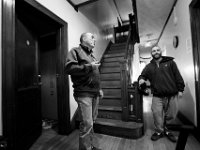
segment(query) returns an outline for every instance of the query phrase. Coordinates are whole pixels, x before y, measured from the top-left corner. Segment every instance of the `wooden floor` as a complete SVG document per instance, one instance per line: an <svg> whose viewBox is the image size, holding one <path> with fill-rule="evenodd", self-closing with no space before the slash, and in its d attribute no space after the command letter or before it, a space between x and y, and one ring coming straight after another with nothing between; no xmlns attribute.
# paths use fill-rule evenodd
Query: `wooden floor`
<svg viewBox="0 0 200 150"><path fill-rule="evenodd" d="M149 97L145 97L144 100L144 111L145 131L145 135L141 138L134 140L116 137L104 135L102 134L97 134L97 135L100 139L101 146L103 150L175 150L176 143L173 143L169 141L166 137L160 139L160 140L153 142L150 138L153 133L153 124L152 115L150 110L151 102L151 98ZM78 150L78 136L79 132L77 129L68 136L64 136L56 134L58 133L53 129L46 129L41 136L29 150ZM191 134L187 140L187 144L185 150L199 150L200 148L200 144ZM178 136L178 132L176 132L175 135Z"/></svg>

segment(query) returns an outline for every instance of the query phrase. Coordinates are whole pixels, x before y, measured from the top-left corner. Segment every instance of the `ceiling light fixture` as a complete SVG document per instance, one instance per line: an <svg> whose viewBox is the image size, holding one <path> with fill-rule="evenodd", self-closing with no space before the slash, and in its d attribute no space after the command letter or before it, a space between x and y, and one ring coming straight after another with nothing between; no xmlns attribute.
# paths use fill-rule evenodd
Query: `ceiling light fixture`
<svg viewBox="0 0 200 150"><path fill-rule="evenodd" d="M146 47L150 47L151 46L151 42L147 42L143 45Z"/></svg>

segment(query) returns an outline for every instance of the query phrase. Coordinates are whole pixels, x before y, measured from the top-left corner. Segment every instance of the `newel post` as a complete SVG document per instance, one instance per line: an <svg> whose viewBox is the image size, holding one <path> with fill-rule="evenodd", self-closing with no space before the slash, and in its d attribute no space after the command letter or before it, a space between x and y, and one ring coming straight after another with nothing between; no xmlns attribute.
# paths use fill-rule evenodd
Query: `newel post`
<svg viewBox="0 0 200 150"><path fill-rule="evenodd" d="M126 59L125 59L120 62L121 74L121 83L122 87L121 87L122 103L122 120L124 121L128 121L129 113L128 94L127 96L128 90L128 81L127 72L128 66L127 66L128 64Z"/></svg>

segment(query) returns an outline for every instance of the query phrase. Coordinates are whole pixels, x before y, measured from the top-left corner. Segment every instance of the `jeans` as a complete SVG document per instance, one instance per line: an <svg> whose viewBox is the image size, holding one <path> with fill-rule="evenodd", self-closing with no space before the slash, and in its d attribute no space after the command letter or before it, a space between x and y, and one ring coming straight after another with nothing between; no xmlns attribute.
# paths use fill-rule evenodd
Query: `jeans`
<svg viewBox="0 0 200 150"><path fill-rule="evenodd" d="M178 96L176 95L174 96L169 97L165 97L159 98L161 97L156 97L154 96L152 100L152 104L151 108L153 113L154 123L156 133L157 132L163 132L164 130L164 119L166 119L166 123L170 123L174 121L177 115L178 109Z"/></svg>
<svg viewBox="0 0 200 150"><path fill-rule="evenodd" d="M79 115L80 119L79 134L79 150L91 150L92 146L97 147L99 147L99 143L97 138L94 133L93 128L93 124L96 119L98 114L98 110L99 98L98 96L93 96L95 97L75 97L76 102L78 103Z"/></svg>

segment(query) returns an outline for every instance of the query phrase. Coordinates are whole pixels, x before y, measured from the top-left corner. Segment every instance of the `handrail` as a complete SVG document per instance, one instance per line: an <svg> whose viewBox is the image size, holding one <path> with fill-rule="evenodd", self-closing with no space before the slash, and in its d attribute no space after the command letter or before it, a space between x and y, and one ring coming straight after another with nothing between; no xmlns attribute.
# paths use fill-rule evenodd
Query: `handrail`
<svg viewBox="0 0 200 150"><path fill-rule="evenodd" d="M165 29L170 18L176 4L178 0L175 0L170 11L168 16L162 29L157 41L156 44L158 44L162 36Z"/></svg>
<svg viewBox="0 0 200 150"><path fill-rule="evenodd" d="M129 43L130 43L131 35L131 26L130 24L129 29L128 36L126 44L125 57L123 58L127 59L128 57Z"/></svg>
<svg viewBox="0 0 200 150"><path fill-rule="evenodd" d="M136 0L132 0L132 5L135 18L136 25L135 23L136 27L136 33L137 33L136 37L136 41L139 43L140 42L139 35L139 31L138 22L137 11L137 7Z"/></svg>
<svg viewBox="0 0 200 150"><path fill-rule="evenodd" d="M128 37L126 43L125 55L123 61L119 62L121 63L121 80L122 88L121 86L122 92L121 91L122 97L122 120L126 121L131 120L138 122L142 122L143 118L142 117L142 100L141 94L138 93L137 86L137 82L133 84L132 81L132 75L134 70L133 69L134 49L136 41L137 42L139 42L139 37L138 33L137 22L136 13L134 13L134 17L132 14L129 14L129 22Z"/></svg>
<svg viewBox="0 0 200 150"><path fill-rule="evenodd" d="M132 84L131 83L131 79L132 65L133 59L134 47L133 30L133 26L132 21L130 21L129 30L128 36L126 44L126 50L124 59L127 61L127 66L128 68L127 73L128 81L128 85ZM131 17L132 16L128 17L131 18Z"/></svg>
<svg viewBox="0 0 200 150"><path fill-rule="evenodd" d="M108 51L113 43L110 39L109 43L108 43L106 48L102 55L101 54L100 61L98 62L102 63L103 62L103 58L104 54ZM101 65L100 66L101 68Z"/></svg>
<svg viewBox="0 0 200 150"><path fill-rule="evenodd" d="M130 84L131 79L130 75L131 77L130 71L132 71L132 65L133 55L132 55L134 50L131 45L132 44L133 44L133 37L132 33L133 29L132 20L130 19L131 20L129 26L128 38L127 39L125 53L124 59L121 63L121 75L122 91L122 100L123 98L122 105L122 118L124 121L128 121L129 117L129 107L128 88L130 87L131 83Z"/></svg>

